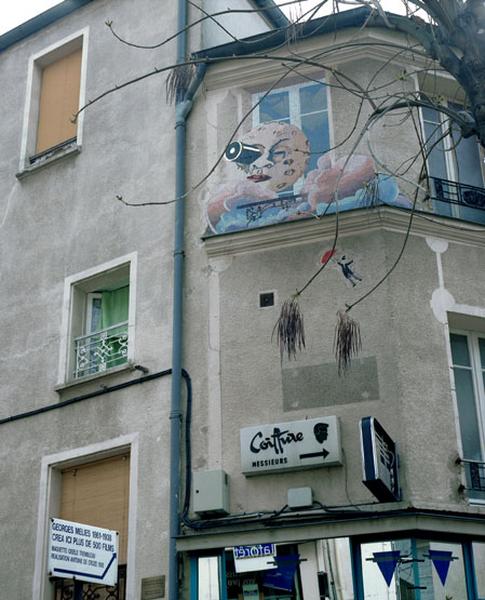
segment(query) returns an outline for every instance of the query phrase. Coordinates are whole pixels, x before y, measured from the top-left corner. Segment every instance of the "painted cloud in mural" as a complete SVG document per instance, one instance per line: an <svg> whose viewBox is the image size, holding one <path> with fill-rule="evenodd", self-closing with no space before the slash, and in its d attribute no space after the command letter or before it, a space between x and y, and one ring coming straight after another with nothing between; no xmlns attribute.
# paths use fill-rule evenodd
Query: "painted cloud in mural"
<svg viewBox="0 0 485 600"><path fill-rule="evenodd" d="M339 211L379 204L389 204L410 207L411 201L401 194L394 178L387 175L377 174L373 160L368 156L361 155L345 156L333 161L329 154L322 155L318 160L316 168L307 172L311 150L305 134L295 125L279 122L270 122L258 126L227 147L225 154L226 159L235 165L234 178L223 185L212 195L207 207L207 218L210 232L217 234L334 213L337 199Z"/></svg>

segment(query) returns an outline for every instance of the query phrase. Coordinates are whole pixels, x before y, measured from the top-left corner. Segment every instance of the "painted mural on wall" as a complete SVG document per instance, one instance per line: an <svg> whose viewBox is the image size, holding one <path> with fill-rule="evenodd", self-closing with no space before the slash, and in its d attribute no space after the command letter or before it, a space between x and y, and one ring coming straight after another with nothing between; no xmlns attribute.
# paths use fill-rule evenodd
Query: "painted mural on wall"
<svg viewBox="0 0 485 600"><path fill-rule="evenodd" d="M329 264L340 273L343 280L350 287L355 287L364 280L363 278L356 270L354 259L352 258L341 249L337 248L325 250L320 260L320 265L324 265Z"/></svg>
<svg viewBox="0 0 485 600"><path fill-rule="evenodd" d="M208 233L219 234L335 213L335 196L338 201L338 210L342 211L380 204L385 204L411 208L411 201L401 193L394 177L376 173L376 167L371 157L363 155L346 156L333 160L329 153L321 155L314 169L307 169L312 153L307 137L296 125L280 122L268 122L256 127L226 147L225 158L231 171L231 179L220 185L210 198L207 207Z"/></svg>

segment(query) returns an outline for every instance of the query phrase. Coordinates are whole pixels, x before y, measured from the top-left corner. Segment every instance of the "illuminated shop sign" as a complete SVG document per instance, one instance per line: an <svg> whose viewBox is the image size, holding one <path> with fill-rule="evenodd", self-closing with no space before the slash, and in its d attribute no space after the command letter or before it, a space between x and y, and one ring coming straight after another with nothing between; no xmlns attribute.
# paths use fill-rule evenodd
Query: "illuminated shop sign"
<svg viewBox="0 0 485 600"><path fill-rule="evenodd" d="M342 461L339 422L337 417L333 416L284 423L263 425L245 428L240 431L242 472L247 475L252 475L324 466L342 465Z"/></svg>
<svg viewBox="0 0 485 600"><path fill-rule="evenodd" d="M401 497L399 482L399 459L396 444L374 417L366 417L361 420L361 447L363 470L363 483L380 502L399 501Z"/></svg>

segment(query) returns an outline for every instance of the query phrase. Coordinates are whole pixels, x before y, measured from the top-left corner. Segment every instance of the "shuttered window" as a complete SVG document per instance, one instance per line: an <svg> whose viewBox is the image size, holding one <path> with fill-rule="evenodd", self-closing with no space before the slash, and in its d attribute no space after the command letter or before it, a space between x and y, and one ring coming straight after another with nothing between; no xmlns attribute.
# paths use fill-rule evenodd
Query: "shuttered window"
<svg viewBox="0 0 485 600"><path fill-rule="evenodd" d="M61 499L60 518L72 521L115 530L119 532L119 564L126 564L127 550L129 487L129 476L130 464L129 455L120 455L99 461L70 468L62 471Z"/></svg>
<svg viewBox="0 0 485 600"><path fill-rule="evenodd" d="M42 69L39 102L39 112L36 147L36 153L42 152L77 136L77 125L72 122L72 117L77 111L79 106L81 61L82 49L80 48L75 51L48 65Z"/></svg>

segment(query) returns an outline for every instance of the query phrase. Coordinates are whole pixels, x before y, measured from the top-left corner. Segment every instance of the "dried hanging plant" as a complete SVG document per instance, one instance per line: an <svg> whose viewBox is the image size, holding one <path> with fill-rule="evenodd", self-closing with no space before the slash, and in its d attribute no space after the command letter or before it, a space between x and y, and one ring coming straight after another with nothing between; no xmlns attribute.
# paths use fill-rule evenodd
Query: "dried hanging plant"
<svg viewBox="0 0 485 600"><path fill-rule="evenodd" d="M356 356L362 348L361 340L360 327L357 321L353 320L349 315L348 310L339 310L337 314L338 318L337 324L335 329L334 342L334 350L337 363L339 376L343 375L350 366L352 357Z"/></svg>
<svg viewBox="0 0 485 600"><path fill-rule="evenodd" d="M305 348L305 338L303 318L299 303L299 292L283 303L279 317L273 329L273 337L276 332L277 342L279 346L281 359L282 360L285 353L288 355L288 359L296 358L296 352Z"/></svg>
<svg viewBox="0 0 485 600"><path fill-rule="evenodd" d="M175 66L170 72L166 80L166 100L168 104L170 104L184 97L195 75L195 66L191 64L185 64L183 65Z"/></svg>

